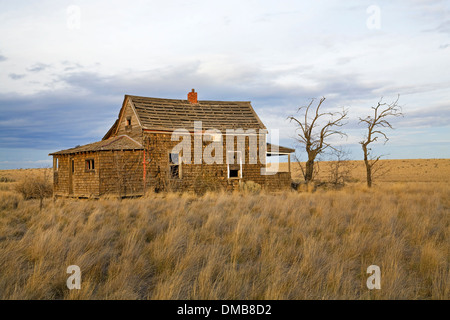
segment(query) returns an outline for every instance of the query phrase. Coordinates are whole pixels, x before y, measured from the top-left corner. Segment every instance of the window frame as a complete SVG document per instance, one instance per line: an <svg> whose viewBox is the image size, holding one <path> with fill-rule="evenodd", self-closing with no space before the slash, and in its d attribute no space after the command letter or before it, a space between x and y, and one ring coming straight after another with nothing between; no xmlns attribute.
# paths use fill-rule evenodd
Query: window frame
<svg viewBox="0 0 450 320"><path fill-rule="evenodd" d="M85 172L95 172L95 159L93 158L86 158L85 161Z"/></svg>
<svg viewBox="0 0 450 320"><path fill-rule="evenodd" d="M127 129L131 129L132 127L132 118L131 116L127 116L125 119L125 128Z"/></svg>
<svg viewBox="0 0 450 320"><path fill-rule="evenodd" d="M182 179L182 163L180 155L180 152L177 153L171 152L168 153L168 157L169 175L170 179ZM178 176L174 176L172 173L172 167L175 167L178 166ZM177 163L172 162L171 154L176 154L177 156Z"/></svg>
<svg viewBox="0 0 450 320"><path fill-rule="evenodd" d="M59 171L59 167L60 163L59 164L59 159L60 158L56 157L55 156L53 166L54 172L55 172Z"/></svg>
<svg viewBox="0 0 450 320"><path fill-rule="evenodd" d="M232 153L235 154L239 154L239 161L233 161L233 163L227 163L227 179L242 179L243 175L243 171L242 152L240 151L236 151L232 150L234 151L227 151L228 154ZM231 169L230 171L230 165L236 165L239 164L238 176L236 177L231 177L230 174L231 170L235 170L236 169ZM237 159L235 158L237 157L233 156L234 159ZM239 162L240 163L235 163L235 162Z"/></svg>

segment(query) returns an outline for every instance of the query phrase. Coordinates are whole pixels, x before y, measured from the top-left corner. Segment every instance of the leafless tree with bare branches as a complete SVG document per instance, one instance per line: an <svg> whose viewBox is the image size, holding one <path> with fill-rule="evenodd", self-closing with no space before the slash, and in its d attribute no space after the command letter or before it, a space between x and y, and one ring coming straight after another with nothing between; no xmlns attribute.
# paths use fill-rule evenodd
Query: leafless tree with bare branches
<svg viewBox="0 0 450 320"><path fill-rule="evenodd" d="M368 131L364 138L360 143L362 147L364 155L364 161L366 168L366 178L368 187L372 186L374 174L377 170L376 166L382 155L376 156L372 155L369 146L372 143L376 141L380 138L384 139L384 145L389 139L384 131L386 129L393 129L391 123L385 118L403 116L401 108L398 104L399 94L396 100L389 104L382 102L383 98L381 98L375 107L372 107L373 115L370 115L365 118L359 118L360 123L365 123Z"/></svg>
<svg viewBox="0 0 450 320"><path fill-rule="evenodd" d="M296 112L301 114L301 117L288 116L288 119L295 122L298 126L297 131L298 129L296 140L304 146L308 157L305 168L301 167L304 177L306 183L308 183L313 179L314 171L314 162L317 156L324 152L328 148L333 148L328 141L332 135L346 136L346 134L336 128L342 127L344 125L344 121L347 117L348 111L344 109L340 112L321 112L320 108L325 100L325 97L322 97L314 111L311 107L315 99L312 99L308 106L300 107ZM327 119L325 124L322 119Z"/></svg>
<svg viewBox="0 0 450 320"><path fill-rule="evenodd" d="M26 174L24 179L18 182L15 186L15 190L23 195L25 200L32 199L39 199L39 210L41 211L43 207L43 203L44 199L52 196L53 192L53 187L50 168L48 167L44 167L40 169L36 173Z"/></svg>
<svg viewBox="0 0 450 320"><path fill-rule="evenodd" d="M353 163L349 159L350 151L345 149L341 146L334 149L330 152L330 165L329 180L331 184L335 187L340 187L344 186L346 182L350 181L351 177L351 173L354 168Z"/></svg>

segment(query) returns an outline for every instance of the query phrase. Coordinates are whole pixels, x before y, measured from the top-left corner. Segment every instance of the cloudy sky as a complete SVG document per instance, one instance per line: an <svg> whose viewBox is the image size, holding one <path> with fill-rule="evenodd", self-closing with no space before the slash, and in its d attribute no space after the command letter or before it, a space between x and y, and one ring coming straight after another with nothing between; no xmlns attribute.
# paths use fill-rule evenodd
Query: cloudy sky
<svg viewBox="0 0 450 320"><path fill-rule="evenodd" d="M166 98L185 99L188 91L195 87L200 100L249 100L267 128L279 130L281 145L294 146L295 126L286 120L287 116L295 114L298 107L308 104L310 99L325 96L324 111L333 111L348 107L349 118L344 130L349 137L333 141L351 151L351 158L362 159L359 142L364 134L364 127L358 124L358 117L365 117L382 97L384 102L391 102L400 95L399 104L403 107L404 117L393 119L394 130L388 132L390 139L386 145L378 145L373 149L391 159L420 158L450 158L450 2L425 0L393 1L260 1L134 1L0 1L0 169L50 166L51 162L47 153L100 140L116 119L125 94Z"/></svg>

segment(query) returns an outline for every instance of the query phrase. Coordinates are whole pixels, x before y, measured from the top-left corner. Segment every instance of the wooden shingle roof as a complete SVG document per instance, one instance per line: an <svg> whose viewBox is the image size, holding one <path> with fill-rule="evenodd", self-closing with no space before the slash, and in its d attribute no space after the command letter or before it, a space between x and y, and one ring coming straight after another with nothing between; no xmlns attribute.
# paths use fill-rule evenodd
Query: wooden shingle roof
<svg viewBox="0 0 450 320"><path fill-rule="evenodd" d="M249 101L213 101L199 100L198 103L192 104L187 100L152 98L136 96L126 95L125 100L129 98L144 129L167 130L171 130L183 128L189 130L194 130L194 121L202 121L202 128L207 129L213 128L218 130L235 129L264 129L266 128L253 109Z"/></svg>
<svg viewBox="0 0 450 320"><path fill-rule="evenodd" d="M143 146L139 143L133 139L126 135L121 135L104 140L73 148L59 151L49 154L51 155L55 155L72 154L86 152L100 151L123 150L143 150Z"/></svg>

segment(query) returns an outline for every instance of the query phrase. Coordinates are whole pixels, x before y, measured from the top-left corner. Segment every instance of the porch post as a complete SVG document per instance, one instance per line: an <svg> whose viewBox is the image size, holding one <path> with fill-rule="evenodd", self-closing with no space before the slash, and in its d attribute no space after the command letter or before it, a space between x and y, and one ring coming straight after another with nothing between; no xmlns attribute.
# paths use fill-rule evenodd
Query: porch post
<svg viewBox="0 0 450 320"><path fill-rule="evenodd" d="M292 155L288 154L288 172L291 173L291 156Z"/></svg>

